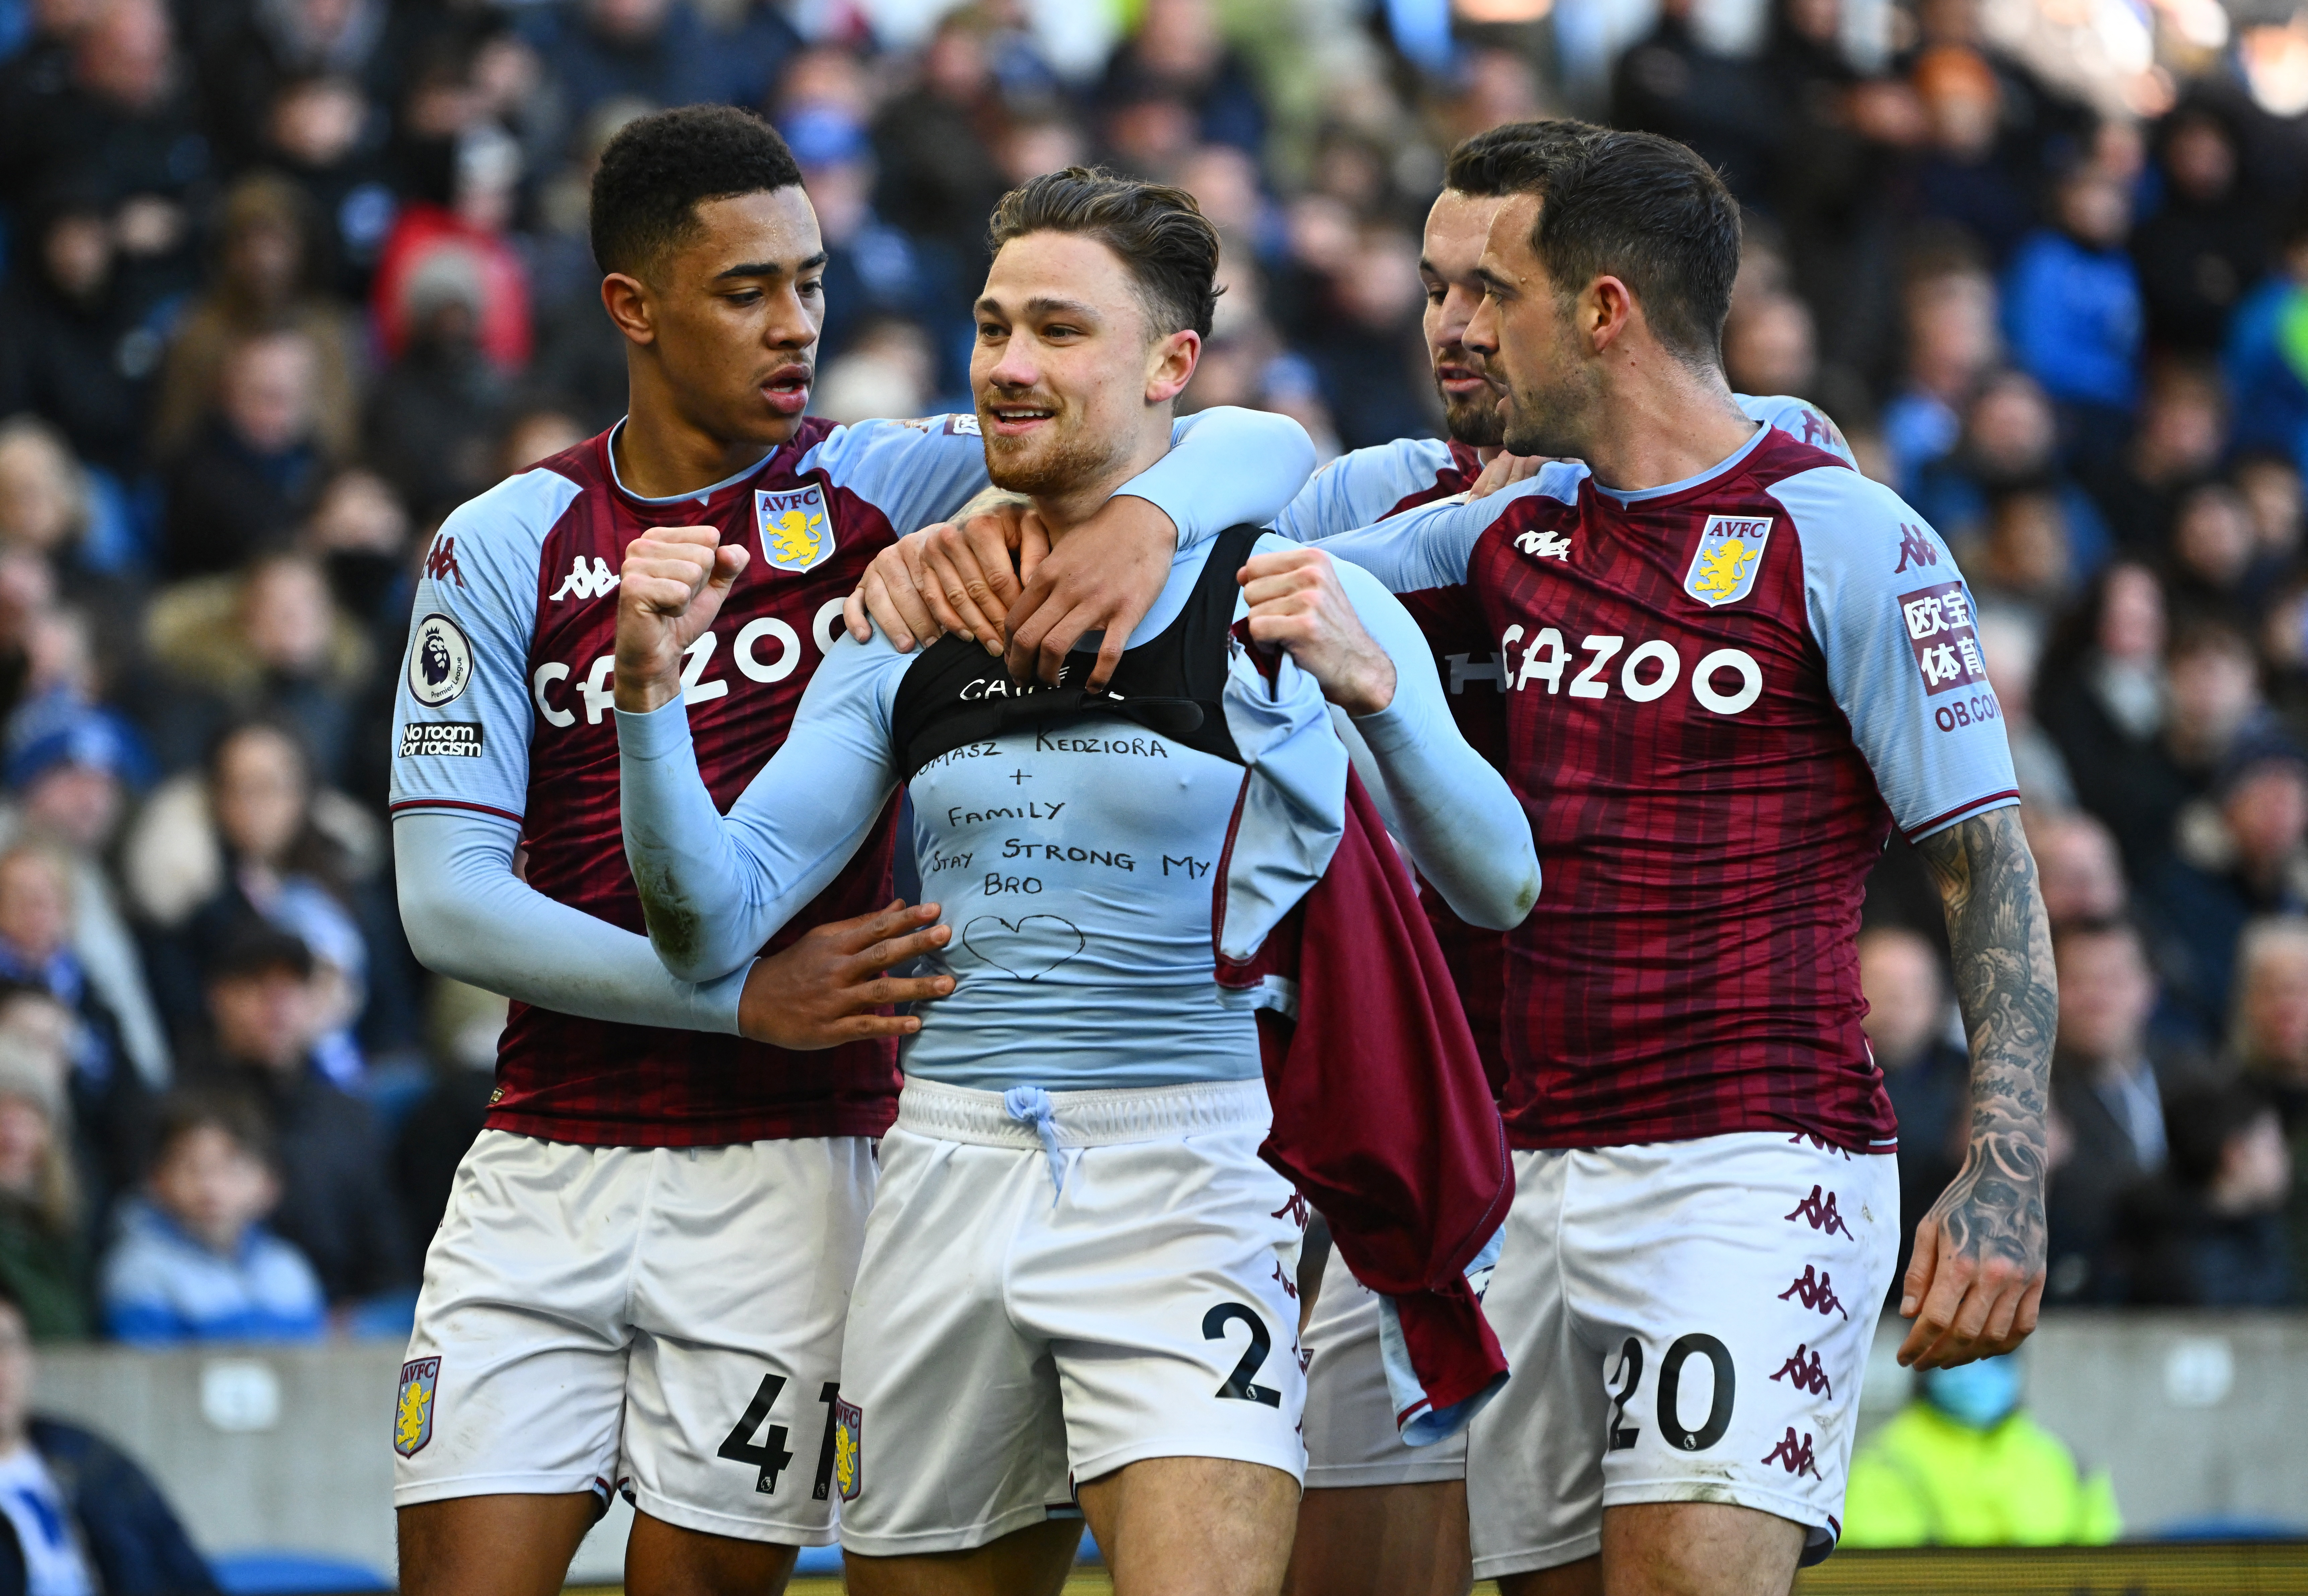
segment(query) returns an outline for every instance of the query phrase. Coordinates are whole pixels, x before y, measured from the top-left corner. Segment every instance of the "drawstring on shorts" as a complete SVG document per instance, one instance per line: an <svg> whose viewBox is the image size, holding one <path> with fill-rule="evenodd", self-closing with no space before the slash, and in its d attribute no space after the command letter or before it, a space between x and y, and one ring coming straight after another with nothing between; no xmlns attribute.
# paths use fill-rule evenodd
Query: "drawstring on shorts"
<svg viewBox="0 0 2308 1596"><path fill-rule="evenodd" d="M1033 1128L1045 1152L1054 1184L1054 1207L1062 1196L1066 1167L1055 1118L1055 1109L1047 1091L1037 1086L1023 1085L1008 1088L1003 1094L1003 1107L1009 1117Z"/></svg>

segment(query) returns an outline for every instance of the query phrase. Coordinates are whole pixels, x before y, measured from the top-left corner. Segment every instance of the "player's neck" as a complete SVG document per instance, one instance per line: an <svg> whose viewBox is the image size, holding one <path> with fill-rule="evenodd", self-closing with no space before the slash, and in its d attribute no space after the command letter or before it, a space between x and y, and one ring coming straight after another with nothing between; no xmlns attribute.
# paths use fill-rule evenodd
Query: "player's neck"
<svg viewBox="0 0 2308 1596"><path fill-rule="evenodd" d="M736 475L764 460L779 444L717 439L673 415L669 406L636 403L610 442L618 480L629 492L644 498L668 498L696 493Z"/></svg>
<svg viewBox="0 0 2308 1596"><path fill-rule="evenodd" d="M1633 372L1623 372L1602 391L1584 458L1598 486L1624 492L1644 491L1703 474L1735 453L1753 437L1759 425L1738 408L1718 371L1702 375L1671 358Z"/></svg>
<svg viewBox="0 0 2308 1596"><path fill-rule="evenodd" d="M1094 478L1059 492L1028 496L1055 546L1074 529L1091 519L1124 484L1161 460L1170 448L1170 413L1165 408L1158 430L1150 427L1136 438L1129 453L1097 472Z"/></svg>

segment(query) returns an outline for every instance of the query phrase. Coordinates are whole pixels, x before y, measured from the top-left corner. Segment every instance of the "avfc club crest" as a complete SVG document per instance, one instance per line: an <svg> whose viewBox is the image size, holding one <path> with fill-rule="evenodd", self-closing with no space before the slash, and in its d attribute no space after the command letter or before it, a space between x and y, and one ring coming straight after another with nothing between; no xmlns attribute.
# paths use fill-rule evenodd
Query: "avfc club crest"
<svg viewBox="0 0 2308 1596"><path fill-rule="evenodd" d="M432 1436L434 1406L442 1359L436 1356L406 1362L401 1368L394 1429L394 1450L403 1457L412 1456L427 1444Z"/></svg>
<svg viewBox="0 0 2308 1596"><path fill-rule="evenodd" d="M859 1492L862 1476L862 1410L857 1405L837 1397L833 1404L833 1479L842 1501L855 1500Z"/></svg>
<svg viewBox="0 0 2308 1596"><path fill-rule="evenodd" d="M763 556L771 568L797 574L806 572L828 558L835 548L835 537L821 486L813 485L799 490L755 492L756 520Z"/></svg>
<svg viewBox="0 0 2308 1596"><path fill-rule="evenodd" d="M437 612L426 616L418 625L412 638L407 666L407 684L415 701L427 708L439 708L458 697L465 690L472 672L472 650L464 634L451 617Z"/></svg>
<svg viewBox="0 0 2308 1596"><path fill-rule="evenodd" d="M1685 593L1710 607L1720 607L1741 601L1753 591L1772 524L1770 517L1740 517L1716 515L1708 518L1683 587Z"/></svg>

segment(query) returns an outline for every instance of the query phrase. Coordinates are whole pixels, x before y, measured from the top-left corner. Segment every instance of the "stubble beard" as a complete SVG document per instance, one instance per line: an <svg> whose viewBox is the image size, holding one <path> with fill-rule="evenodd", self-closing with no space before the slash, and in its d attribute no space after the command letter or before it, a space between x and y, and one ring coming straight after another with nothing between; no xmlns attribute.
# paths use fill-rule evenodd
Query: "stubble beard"
<svg viewBox="0 0 2308 1596"><path fill-rule="evenodd" d="M1443 400L1445 429L1452 439L1471 448L1496 448L1504 443L1503 398L1494 393L1475 401Z"/></svg>
<svg viewBox="0 0 2308 1596"><path fill-rule="evenodd" d="M992 416L980 410L988 479L1000 489L1035 497L1058 497L1100 480L1124 455L1128 445L1122 440L1100 440L1089 434L1078 411L1059 407L1049 423L1053 436L1029 439L1003 438L992 432Z"/></svg>

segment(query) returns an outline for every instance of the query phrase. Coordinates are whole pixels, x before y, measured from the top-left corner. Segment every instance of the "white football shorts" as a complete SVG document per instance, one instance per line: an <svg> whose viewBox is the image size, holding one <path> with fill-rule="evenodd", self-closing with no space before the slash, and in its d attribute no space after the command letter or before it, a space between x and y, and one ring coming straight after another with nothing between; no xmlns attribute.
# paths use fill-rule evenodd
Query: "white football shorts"
<svg viewBox="0 0 2308 1596"><path fill-rule="evenodd" d="M1262 1081L1046 1094L1046 1134L1004 1111L1004 1095L912 1080L903 1088L896 1127L883 1142L882 1185L868 1225L845 1350L841 1540L846 1550L883 1557L967 1549L1052 1516L1074 1515L1072 1488L1140 1460L1167 1456L1213 1457L1262 1464L1304 1478L1296 1266L1306 1210L1292 1186L1256 1157L1270 1119Z"/></svg>
<svg viewBox="0 0 2308 1596"><path fill-rule="evenodd" d="M872 1141L862 1136L778 1140L700 1149L590 1148L485 1129L460 1166L444 1220L430 1247L395 1416L396 1506L478 1495L624 1491L641 1511L678 1527L745 1540L804 1546L831 1543L840 1496L831 1484L844 1323L876 1176Z"/></svg>
<svg viewBox="0 0 2308 1596"><path fill-rule="evenodd" d="M1685 1142L1515 1153L1517 1191L1485 1306L1515 1374L1470 1426L1468 1482L1476 1578L1487 1579L1565 1564L1597 1553L1606 1505L1728 1500L1807 1527L1806 1564L1828 1555L1837 1537L1866 1358L1898 1251L1899 1212L1895 1158L1847 1153L1799 1134L1742 1132Z"/></svg>
<svg viewBox="0 0 2308 1596"><path fill-rule="evenodd" d="M1307 1367L1305 1429L1308 1460L1305 1481L1307 1489L1424 1483L1461 1480L1466 1471L1467 1445L1465 1429L1434 1445L1411 1447L1401 1439L1381 1356L1379 1295L1359 1282L1334 1247L1328 1257L1312 1319L1305 1333Z"/></svg>

